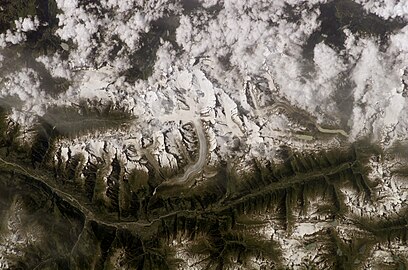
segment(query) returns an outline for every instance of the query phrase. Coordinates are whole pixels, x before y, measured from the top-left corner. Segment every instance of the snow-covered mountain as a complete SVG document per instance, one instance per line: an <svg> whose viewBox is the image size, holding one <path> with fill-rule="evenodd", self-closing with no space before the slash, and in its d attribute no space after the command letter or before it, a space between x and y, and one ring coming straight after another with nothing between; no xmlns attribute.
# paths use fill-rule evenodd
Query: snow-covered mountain
<svg viewBox="0 0 408 270"><path fill-rule="evenodd" d="M0 104L2 120L0 162L4 176L1 180L0 268L75 269L169 269L173 266L183 269L383 269L387 267L406 267L406 175L408 115L407 89L408 81L408 3L402 1L336 0L284 0L272 1L232 0L101 0L30 0L25 3L10 0L0 4Z"/></svg>

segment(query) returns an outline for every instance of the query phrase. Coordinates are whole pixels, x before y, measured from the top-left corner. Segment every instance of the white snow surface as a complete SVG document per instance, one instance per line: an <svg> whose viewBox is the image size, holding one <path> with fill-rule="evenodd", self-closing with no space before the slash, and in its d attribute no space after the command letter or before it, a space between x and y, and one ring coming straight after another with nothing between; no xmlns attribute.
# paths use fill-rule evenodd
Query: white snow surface
<svg viewBox="0 0 408 270"><path fill-rule="evenodd" d="M218 160L243 156L243 160L258 159L273 159L281 144L304 150L343 145L345 139L335 134L326 140L315 139L316 134L307 129L310 123L297 121L284 109L267 111L277 102L283 102L297 111L304 110L314 121L347 130L351 142L368 135L386 149L396 141L408 139L408 104L403 85L404 70L408 72L408 26L389 34L389 43L383 48L376 37L353 33L346 26L343 30L346 36L343 50L339 50L322 41L313 48L313 59L305 59L303 48L314 31L318 31L321 23L319 4L328 0L261 0L198 0L201 7L192 12L185 12L179 2L167 0L105 0L86 5L77 0L56 0L60 13L57 34L64 42L62 46L69 56L63 57L61 52L46 56L38 56L36 60L53 76L67 79L70 83L68 90L55 96L41 86L38 73L31 68L17 67L0 78L0 101L13 97L22 103L11 110L10 119L27 131L36 123L37 117L45 114L48 108L55 106L75 106L83 101L113 104L135 117L125 129L101 131L71 139L62 139L57 142L63 160L67 161L69 150L72 155L83 154L86 161L102 157L109 163L116 156L124 165L127 173L135 168L147 171L145 156L147 149L162 167L178 168L176 157L184 150L180 146L182 125L202 121L208 145L208 163L214 163ZM372 162L373 167L377 166L371 177L381 178L384 185L377 192L384 197L375 205L367 204L356 194L349 190L343 190L351 212L371 216L397 212L406 202L408 194L398 177L384 177L383 172L391 169ZM143 46L142 41L160 19L168 18L169 13L180 17L172 40L159 40L152 74L145 80L127 81L123 72L133 65L129 55ZM302 238L331 225L324 221L313 223L303 223L295 226L292 238L285 238L281 232L266 232L267 236L277 235L291 264L297 266L312 253L301 246ZM406 20L408 12L408 1L394 1L354 0L363 5L365 9L386 19L399 17ZM26 40L26 32L39 28L38 18L27 17L16 20L14 28L0 34L0 48L8 48ZM344 82L346 73L350 84L346 97L338 101L339 87ZM296 10L297 22L290 20L285 12L288 6ZM341 111L343 101L352 103L351 111ZM115 45L121 47L113 59L108 60ZM0 50L0 70L4 65L6 56ZM349 121L345 124L340 121L345 117ZM101 12L105 9L109 10L108 15Z"/></svg>

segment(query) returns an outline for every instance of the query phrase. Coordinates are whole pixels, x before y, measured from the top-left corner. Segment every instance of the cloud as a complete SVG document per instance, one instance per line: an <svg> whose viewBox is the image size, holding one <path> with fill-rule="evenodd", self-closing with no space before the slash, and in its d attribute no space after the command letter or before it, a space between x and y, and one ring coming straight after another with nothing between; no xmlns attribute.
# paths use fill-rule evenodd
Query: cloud
<svg viewBox="0 0 408 270"><path fill-rule="evenodd" d="M388 0L353 0L356 2L363 5L364 8L368 11L386 19L393 19L397 17L402 17L400 18L408 19L408 2L403 0L402 1Z"/></svg>
<svg viewBox="0 0 408 270"><path fill-rule="evenodd" d="M319 83L324 83L329 82L336 78L341 72L345 70L345 65L343 61L340 57L337 52L336 52L329 46L322 42L316 45L314 49L314 62L318 70L317 71L321 80Z"/></svg>
<svg viewBox="0 0 408 270"><path fill-rule="evenodd" d="M381 52L377 41L372 38L360 39L358 45L360 48L361 53L352 72L352 79L355 84L353 91L353 96L354 100L353 109L351 131L352 138L356 139L361 136L370 135L376 140L388 144L405 134L407 129L406 112L406 100L400 92L402 76L400 70L405 67L405 63L398 61L401 57L406 58L406 54L401 50L401 35L406 31L402 28L402 32L391 36L391 44L386 52Z"/></svg>
<svg viewBox="0 0 408 270"><path fill-rule="evenodd" d="M164 15L164 12L174 12L178 9L178 5L169 0L149 1L125 1L107 0L96 3L84 4L74 0L57 0L57 5L61 12L57 16L59 20L59 28L56 32L64 41L71 41L76 45L76 49L72 49L72 61L78 66L101 66L109 57L110 53L119 42L125 46L125 50L120 50L117 58L125 58L122 54L130 54L141 46L140 41L140 36L150 30L150 24ZM102 10L109 10L109 12L102 13ZM116 64L115 66L122 67L123 65Z"/></svg>
<svg viewBox="0 0 408 270"><path fill-rule="evenodd" d="M99 80L97 75L103 65L111 75L108 83L92 98L124 105L126 109L142 119L144 131L157 132L162 126L155 126L153 119L159 119L163 114L186 109L186 99L191 98L214 119L214 132L223 136L223 141L230 141L235 134L249 140L246 131L252 130L249 143L253 148L270 150L276 146L271 138L267 146L260 146L265 140L261 135L262 117L253 112L252 101L246 92L246 82L256 86L263 83L272 87L259 94L259 106L268 106L275 100L286 100L294 106L306 110L317 118L317 122L338 125L344 113L350 117L349 125L353 140L370 132L378 133L378 139L382 139L382 129L397 125L395 132L401 132L405 105L398 95L401 90L401 78L400 71L408 60L407 27L390 36L390 45L386 53L382 52L375 37L361 36L345 29L346 39L343 51L329 46L322 37L315 47L313 59L305 59L304 46L310 36L320 29L320 11L318 3L326 3L326 0L303 1L289 0L284 1L226 0L221 2L211 1L199 1L203 6L183 13L182 5L169 0L147 1L131 1L105 0L89 5L82 1L66 0L56 0L60 10L57 34L69 45L69 54L66 59L59 54L38 57L37 61L43 63L53 76L68 78L74 82L71 88L57 100L37 94L33 102L54 104L63 99L74 103L80 101L84 81L88 80L88 85ZM140 48L142 39L150 31L157 31L153 23L170 16L179 16L179 24L176 31L176 44L162 40L158 43L153 72L147 80L137 80L131 86L120 74L132 65L129 55ZM18 20L17 31L7 31L0 39L0 44L24 41L25 33L37 25L35 17ZM337 97L340 91L347 91L347 102L353 103L349 112L342 112ZM286 132L291 130L285 126L294 119L280 122L280 128ZM94 72L77 71L83 68L100 69ZM347 89L339 89L342 80L348 83ZM269 128L265 123L264 128L275 132L279 127ZM291 17L287 12L288 8L293 12ZM85 80L84 73L92 77ZM364 5L369 9L369 0ZM283 136L278 131L276 136ZM111 53L115 47L116 54Z"/></svg>
<svg viewBox="0 0 408 270"><path fill-rule="evenodd" d="M5 33L1 33L0 36L0 48L5 48L9 45L16 45L21 43L25 41L26 39L26 35L25 33L30 31L34 31L39 28L40 23L37 16L31 17L33 16L29 16L24 18L20 17L19 19L14 21L14 25L16 25L11 29L7 29Z"/></svg>
<svg viewBox="0 0 408 270"><path fill-rule="evenodd" d="M16 27L16 28L21 30L23 32L33 31L37 29L38 28L40 24L37 16L36 15L33 19L30 15L30 17L24 18L20 18L19 21L15 21Z"/></svg>
<svg viewBox="0 0 408 270"><path fill-rule="evenodd" d="M12 29L7 29L5 33L1 33L0 36L0 48L4 48L11 44L16 45L21 43L26 40L26 36L25 32L32 31L36 30L39 26L39 21L37 17L27 16L29 17L24 18L20 17L19 19L14 21L15 27Z"/></svg>
<svg viewBox="0 0 408 270"><path fill-rule="evenodd" d="M68 61L62 59L61 55L58 53L53 54L55 55L48 55L50 56L42 55L36 58L36 62L37 61L43 64L53 77L58 77L65 78L69 80L71 79L72 75L72 71L70 68Z"/></svg>

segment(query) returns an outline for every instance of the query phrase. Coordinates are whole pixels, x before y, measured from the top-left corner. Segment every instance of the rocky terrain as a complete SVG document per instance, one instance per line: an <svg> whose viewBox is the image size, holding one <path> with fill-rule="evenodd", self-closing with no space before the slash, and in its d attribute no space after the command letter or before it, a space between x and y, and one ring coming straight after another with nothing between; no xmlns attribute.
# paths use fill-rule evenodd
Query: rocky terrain
<svg viewBox="0 0 408 270"><path fill-rule="evenodd" d="M408 194L406 182L408 153L407 130L408 5L404 1L334 0L271 1L161 0L137 1L29 0L2 2L0 9L0 269L15 269L406 269L408 265L406 202Z"/></svg>

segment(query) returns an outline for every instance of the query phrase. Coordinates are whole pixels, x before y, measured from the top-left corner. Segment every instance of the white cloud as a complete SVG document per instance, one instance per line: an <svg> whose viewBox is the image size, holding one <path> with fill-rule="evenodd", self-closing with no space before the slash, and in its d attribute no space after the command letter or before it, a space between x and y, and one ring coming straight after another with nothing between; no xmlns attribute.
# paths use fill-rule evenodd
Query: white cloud
<svg viewBox="0 0 408 270"><path fill-rule="evenodd" d="M130 53L140 47L140 35L150 30L150 23L162 17L165 12L170 12L178 10L178 5L169 0L149 1L134 1L128 0L124 1L108 0L90 4L101 9L108 9L109 12L102 14L88 11L80 2L73 0L56 0L57 4L63 13L57 15L59 22L59 29L55 32L65 41L71 40L76 45L76 49L71 49L71 62L78 66L99 66L105 62L114 46L117 45L118 40L125 44L126 49L120 51L118 58L125 58L121 54ZM114 66L124 66L116 64Z"/></svg>
<svg viewBox="0 0 408 270"><path fill-rule="evenodd" d="M62 59L61 60L61 55L59 53L55 53L55 54L50 56L42 55L36 58L36 61L40 62L45 65L46 69L48 70L53 77L61 77L70 80L72 75L72 71L67 61Z"/></svg>
<svg viewBox="0 0 408 270"><path fill-rule="evenodd" d="M356 85L353 91L354 101L354 105L352 117L352 138L357 138L366 135L373 135L373 138L379 141L385 140L392 141L406 131L407 126L404 119L406 118L406 102L402 95L397 91L400 87L400 66L395 62L396 56L389 52L383 53L379 51L379 47L374 40L366 39L361 45L363 46L361 55L352 74L352 78ZM391 45L390 50L394 50Z"/></svg>
<svg viewBox="0 0 408 270"><path fill-rule="evenodd" d="M143 0L102 0L101 3L101 5L105 7L110 9L114 9L117 8L118 12L125 12L131 9L135 6L140 6L143 4Z"/></svg>
<svg viewBox="0 0 408 270"><path fill-rule="evenodd" d="M324 43L320 43L315 46L314 51L314 63L318 69L318 73L322 79L322 84L328 81L332 81L339 73L345 70L345 65L343 61L335 51Z"/></svg>
<svg viewBox="0 0 408 270"><path fill-rule="evenodd" d="M26 40L26 36L20 31L16 31L8 29L5 33L1 33L0 36L0 48L4 48L11 44L14 45L21 43Z"/></svg>
<svg viewBox="0 0 408 270"><path fill-rule="evenodd" d="M215 5L220 1L217 0L199 0L199 2L204 6L202 7L209 8Z"/></svg>
<svg viewBox="0 0 408 270"><path fill-rule="evenodd" d="M158 56L157 57L154 68L156 71L161 72L165 74L169 74L172 73L173 69L173 64L175 61L175 57L176 53L169 42L166 41L158 50L156 54Z"/></svg>
<svg viewBox="0 0 408 270"><path fill-rule="evenodd" d="M93 35L97 33L100 23L97 17L91 14L87 14L82 8L72 8L73 6L77 7L77 3L73 1L66 1L60 0L56 3L65 13L57 15L59 22L59 29L57 29L56 34L60 36L62 40L67 41L71 39L78 47L75 53L75 57L72 59L80 66L87 62L87 59L93 48L96 44L92 39Z"/></svg>
<svg viewBox="0 0 408 270"><path fill-rule="evenodd" d="M302 57L300 45L304 43L309 35L320 25L317 19L320 12L316 9L301 12L301 18L298 23L288 21L282 17L283 13L284 2L276 2L266 1L262 2L248 1L225 1L222 9L216 17L212 18L201 12L188 17L184 15L180 21L180 26L177 31L177 41L187 52L192 57L202 56L225 57L231 66L239 72L238 78L225 78L226 85L232 80L236 81L238 85L229 85L232 89L227 92L232 96L237 96L237 93L232 91L235 87L240 87L247 75L262 74L262 70L268 68L273 71L278 83L282 88L283 93L298 104L304 104L305 99L300 100L299 95L313 96L311 93L304 93L309 90L300 83L302 69L300 61ZM217 73L223 69L214 67L209 71L213 77L222 77ZM223 74L227 77L234 76L234 71L229 74ZM300 103L294 99L299 99Z"/></svg>
<svg viewBox="0 0 408 270"><path fill-rule="evenodd" d="M119 22L114 32L118 34L119 38L128 46L131 51L137 48L139 44L140 33L148 32L149 28L149 25L145 17L142 12L135 12L129 20L123 22Z"/></svg>
<svg viewBox="0 0 408 270"><path fill-rule="evenodd" d="M364 8L368 11L384 18L385 19L392 19L397 17L401 17L407 19L408 17L408 2L404 0L353 0L356 2L363 5Z"/></svg>
<svg viewBox="0 0 408 270"><path fill-rule="evenodd" d="M20 106L15 106L12 111L10 118L21 125L23 129L28 129L35 123L34 119L39 115L43 115L46 107L50 104L51 98L40 88L40 84L38 76L34 70L27 68L23 68L20 70L9 74L3 78L5 82L0 92L0 98L11 97L16 97L24 103ZM14 106L14 104L10 104Z"/></svg>
<svg viewBox="0 0 408 270"><path fill-rule="evenodd" d="M15 21L16 27L17 29L21 29L22 32L34 31L35 30L39 27L39 23L40 24L37 16L36 15L33 19L30 15L30 17L24 18L20 18L19 21Z"/></svg>
<svg viewBox="0 0 408 270"><path fill-rule="evenodd" d="M243 144L247 143L261 152L274 149L274 138L260 139L261 131L270 131L278 137L292 129L277 130L283 126L258 128L262 121L252 110L251 97L246 97L245 82L268 81L270 73L276 87L262 94L260 98L268 96L269 100L259 100L260 106L269 106L271 100L284 98L293 105L306 110L317 117L319 122L336 121L339 114L334 97L338 92L339 76L349 72L355 85L350 91L355 103L350 122L354 139L372 129L381 137L383 128L403 123L404 107L396 90L400 85L399 71L408 61L408 46L405 41L408 31L406 27L390 38L391 46L387 53L380 52L375 39L362 38L346 29L345 50L340 52L323 42L316 45L313 59L304 59L303 46L311 34L320 27L319 10L315 3L323 3L328 1L298 1L294 0L278 1L233 0L219 1L200 1L206 7L218 4L220 9L210 14L204 7L181 16L181 5L168 0L149 1L115 0L105 0L94 4L103 9L108 9L109 13L103 14L89 10L80 1L56 0L61 11L58 35L69 44L70 54L65 61L58 54L36 59L43 63L52 75L72 79L74 85L58 99L76 103L82 96L123 105L143 122L143 132L156 132L164 126L154 124L157 119L165 119L164 114L184 110L191 105L193 114L203 109L213 121L214 134L223 136L220 140L228 143L234 135L243 138ZM152 28L152 22L169 14L180 14L180 24L176 32L176 42L184 49L178 51L168 42L161 41L156 56L153 73L147 81L138 80L131 86L118 74L130 67L129 53L140 48L140 37ZM79 67L100 67L106 62L111 75L106 82L95 74L102 71L92 71L87 78L81 76L84 72L72 71ZM291 5L298 16L297 21L290 20L284 12ZM21 19L19 29L31 29L36 21ZM42 105L45 101L56 105L59 101L43 97L32 101ZM109 53L115 45L120 50L112 61L108 61ZM194 107L185 100L194 100ZM92 85L98 88L87 92ZM395 132L403 133L399 126ZM20 95L28 94L27 99L30 93L22 91ZM6 34L2 43L6 43ZM100 88L98 82L104 84Z"/></svg>

